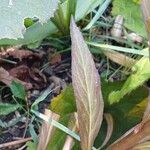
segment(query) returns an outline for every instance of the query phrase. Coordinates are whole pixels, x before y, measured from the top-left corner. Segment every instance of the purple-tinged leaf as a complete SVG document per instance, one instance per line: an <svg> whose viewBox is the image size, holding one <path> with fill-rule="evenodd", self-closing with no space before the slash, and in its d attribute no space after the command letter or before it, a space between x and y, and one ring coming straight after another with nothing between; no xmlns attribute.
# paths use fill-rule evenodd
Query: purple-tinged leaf
<svg viewBox="0 0 150 150"><path fill-rule="evenodd" d="M79 132L81 140L81 146L83 150L91 150L92 147L95 139L99 131L103 117L103 110L104 106L103 101L100 84L100 78L97 70L96 70L94 62L91 54L85 42L81 33L72 18L71 23L71 27L72 51L72 74L73 86L76 99L77 110L79 126Z"/></svg>

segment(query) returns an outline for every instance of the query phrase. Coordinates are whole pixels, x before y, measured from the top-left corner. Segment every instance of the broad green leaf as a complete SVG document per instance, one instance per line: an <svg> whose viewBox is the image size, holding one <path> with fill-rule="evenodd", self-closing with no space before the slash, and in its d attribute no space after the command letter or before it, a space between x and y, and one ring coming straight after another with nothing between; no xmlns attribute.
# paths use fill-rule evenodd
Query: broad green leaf
<svg viewBox="0 0 150 150"><path fill-rule="evenodd" d="M37 144L33 142L30 141L26 143L27 149L28 150L37 150Z"/></svg>
<svg viewBox="0 0 150 150"><path fill-rule="evenodd" d="M131 118L133 116L138 116L142 118L144 112L147 105L148 99L149 98L146 98L144 99L139 103L134 106L133 109L130 110L126 115Z"/></svg>
<svg viewBox="0 0 150 150"><path fill-rule="evenodd" d="M4 103L0 103L0 115L7 115L15 111L19 108L20 108L20 105L18 104L12 104Z"/></svg>
<svg viewBox="0 0 150 150"><path fill-rule="evenodd" d="M129 76L127 80L121 89L113 92L111 94L110 92L109 99L111 104L114 103L119 102L121 98L122 98L127 94L131 92L141 85L150 78L150 63L149 58L144 57L140 59L132 68L132 70L135 72L133 73Z"/></svg>
<svg viewBox="0 0 150 150"><path fill-rule="evenodd" d="M70 85L68 86L67 87L67 88L62 91L57 97L53 98L51 103L49 107L50 109L56 113L58 113L60 116L60 123L61 123L66 126L68 125L70 118L70 113L72 113L76 111L75 99L72 86ZM58 129L57 128L52 139L49 143L48 148L51 148L51 150L55 150L60 149L63 147L65 141L66 135L67 137L66 133L63 132Z"/></svg>
<svg viewBox="0 0 150 150"><path fill-rule="evenodd" d="M67 135L66 133L58 129L56 129L54 133L54 136L52 138L49 142L47 146L47 150L51 149L52 150L57 150L62 149L63 145L65 141L65 139ZM59 123L64 124L62 125L67 126L69 122L70 118L70 114L66 114L68 115L64 115L60 117Z"/></svg>
<svg viewBox="0 0 150 150"><path fill-rule="evenodd" d="M105 113L109 113L112 115L114 122L114 128L112 136L107 145L104 149L106 149L106 147L116 140L121 136L127 131L141 121L142 117L142 115L144 112L145 99L147 98L148 94L148 90L146 87L142 86L136 89L124 97L117 103L115 103L112 105L109 104L109 93L113 91L114 90L119 90L123 85L125 81L105 82L107 81L102 80L102 91L103 97L105 104ZM105 138L107 127L107 125L105 121L104 120L100 131L95 141L95 147L99 147L103 142ZM144 103L143 101L144 99Z"/></svg>
<svg viewBox="0 0 150 150"><path fill-rule="evenodd" d="M103 117L103 107L104 107L102 95L101 93L100 80L98 72L95 67L95 65L91 54L85 42L81 33L77 27L75 23L73 18L72 17L71 24L71 28L70 26L71 31L72 51L72 78L74 93L75 93L77 110L79 126L80 131L79 132L81 140L81 145L82 149L91 150L92 147L95 139L99 131Z"/></svg>
<svg viewBox="0 0 150 150"><path fill-rule="evenodd" d="M11 91L15 97L25 100L26 94L24 86L22 84L15 81L12 81L11 85L10 86Z"/></svg>
<svg viewBox="0 0 150 150"><path fill-rule="evenodd" d="M56 27L51 21L49 19L47 23L39 24L41 23L36 23L29 27L23 35L24 37L23 39L19 38L17 40L11 39L1 39L0 41L0 45L23 45L38 42L36 41L40 41L49 35L53 33L57 32L57 28ZM99 5L102 3L102 0L77 0L76 15L75 13L76 19L76 21L78 21L82 19L85 15L89 13L93 10ZM64 13L67 6L67 4L65 1L62 5L63 9ZM81 7L83 8L81 11Z"/></svg>
<svg viewBox="0 0 150 150"><path fill-rule="evenodd" d="M75 99L72 86L70 85L66 87L66 89L61 92L61 94L56 97L53 98L49 108L56 113L58 113L60 115L64 115L70 113L72 113L76 111L76 108Z"/></svg>
<svg viewBox="0 0 150 150"><path fill-rule="evenodd" d="M148 37L146 35L144 24L142 17L140 6L141 5L137 4L131 0L113 0L113 6L112 13L114 16L119 15L123 16L125 21L125 22L124 26L131 30L135 32L144 37Z"/></svg>
<svg viewBox="0 0 150 150"><path fill-rule="evenodd" d="M46 22L47 20L53 16L58 4L58 0L35 0L29 1L21 0L23 1L18 0L12 1L14 0L1 0L1 5L0 10L1 14L0 23L0 39L9 38L7 39L12 39L23 38L23 30L25 30L24 21L25 18L31 18L36 17L40 19L38 20L42 23Z"/></svg>

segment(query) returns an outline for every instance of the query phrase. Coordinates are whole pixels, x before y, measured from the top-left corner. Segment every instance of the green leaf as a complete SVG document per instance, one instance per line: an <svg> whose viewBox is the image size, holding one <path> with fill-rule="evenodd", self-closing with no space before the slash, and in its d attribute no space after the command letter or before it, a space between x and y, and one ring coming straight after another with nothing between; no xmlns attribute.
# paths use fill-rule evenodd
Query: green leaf
<svg viewBox="0 0 150 150"><path fill-rule="evenodd" d="M25 30L24 21L25 18L31 18L36 17L40 19L38 20L42 23L46 22L48 19L52 17L56 9L58 4L58 0L52 1L54 0L35 0L29 1L21 0L23 1L18 0L12 1L14 0L4 0L6 1L1 1L1 5L0 10L1 14L0 23L0 39L8 38L11 39L23 38L23 34L22 31Z"/></svg>
<svg viewBox="0 0 150 150"><path fill-rule="evenodd" d="M66 133L56 128L55 132L54 133L53 137L49 142L47 146L47 150L51 149L52 150L57 150L62 149L63 146L67 135ZM62 115L60 118L59 123L64 124L62 125L67 126L69 122L70 118L70 114L66 114L68 115Z"/></svg>
<svg viewBox="0 0 150 150"><path fill-rule="evenodd" d="M0 103L0 115L7 115L15 111L19 108L20 108L20 105L18 104L12 104L4 103Z"/></svg>
<svg viewBox="0 0 150 150"><path fill-rule="evenodd" d="M12 81L11 85L10 86L11 91L15 97L25 100L26 94L24 86L20 83L15 81Z"/></svg>
<svg viewBox="0 0 150 150"><path fill-rule="evenodd" d="M112 13L114 16L119 15L123 16L125 20L125 25L124 23L125 27L126 27L131 30L135 32L144 37L147 37L145 30L145 28L144 23L142 18L143 18L141 13L140 6L140 5L135 3L131 0L114 0L113 2L113 6Z"/></svg>
<svg viewBox="0 0 150 150"><path fill-rule="evenodd" d="M58 115L63 115L71 113L76 112L76 107L74 94L73 89L71 85L70 85L66 87L66 89L61 92L59 96L58 94L58 96L53 98L49 108L56 113L60 114Z"/></svg>
<svg viewBox="0 0 150 150"><path fill-rule="evenodd" d="M37 144L33 142L30 141L26 143L27 149L28 150L37 150Z"/></svg>
<svg viewBox="0 0 150 150"><path fill-rule="evenodd" d="M0 41L0 45L23 45L38 42L36 41L40 41L49 35L53 33L57 32L57 28L56 27L51 21L52 20L48 20L48 22L43 24L37 23L34 24L28 28L27 29L23 36L25 37L23 39L19 38L17 40L11 39L1 39ZM83 17L89 13L99 5L101 4L103 0L84 0L86 1L81 0L77 0L76 15L75 13L76 19L76 21L78 21L82 19ZM62 5L63 8L64 13L67 6L67 2L64 2Z"/></svg>
<svg viewBox="0 0 150 150"><path fill-rule="evenodd" d="M113 116L114 124L114 130L112 136L107 145L108 146L109 145L116 140L127 131L137 124L142 119L142 115L144 112L145 103L145 98L149 97L148 96L148 90L146 87L142 86L133 91L124 97L117 103L115 103L111 105L109 103L109 93L113 91L114 90L119 90L123 85L125 81L106 82L105 80L102 80L102 91L103 97L105 104L105 113L109 113ZM105 121L104 121L102 125L101 129L95 141L95 146L98 147L99 147L105 138L107 127L106 129L107 125ZM103 148L106 149L106 148L107 147ZM143 101L144 99L144 103Z"/></svg>
<svg viewBox="0 0 150 150"><path fill-rule="evenodd" d="M53 98L51 103L49 107L50 109L56 113L58 113L60 115L60 119L59 123L60 123L66 126L68 125L70 118L70 114L76 111L76 107L74 94L72 85L68 85L70 86L66 86L68 87L62 91L61 91L60 95L56 96L58 97ZM49 143L47 147L48 148L46 149L51 148L51 150L55 150L60 149L63 147L65 141L66 135L66 133L61 131L60 130L56 128L56 130L52 139Z"/></svg>
<svg viewBox="0 0 150 150"><path fill-rule="evenodd" d="M104 105L101 90L100 80L98 72L96 69L92 56L85 42L81 33L75 23L73 18L72 17L70 29L71 29L71 35L72 47L71 45L72 53L72 78L74 93L75 93L77 110L79 126L80 131L79 132L81 140L81 145L82 149L91 150L95 139L97 135L101 125L101 123L103 119L103 111Z"/></svg>
<svg viewBox="0 0 150 150"><path fill-rule="evenodd" d="M49 88L48 88L35 100L36 101L32 104L31 109L33 109L37 110L38 108L38 104L46 99L46 97L53 91Z"/></svg>
<svg viewBox="0 0 150 150"><path fill-rule="evenodd" d="M140 86L146 81L150 78L150 63L149 58L146 58L144 57L140 59L132 68L132 70L135 72L133 73L129 76L127 80L123 86L120 90L114 91L109 95L109 100L111 104L114 103L119 102L121 98L123 98L126 94L130 93L138 87Z"/></svg>

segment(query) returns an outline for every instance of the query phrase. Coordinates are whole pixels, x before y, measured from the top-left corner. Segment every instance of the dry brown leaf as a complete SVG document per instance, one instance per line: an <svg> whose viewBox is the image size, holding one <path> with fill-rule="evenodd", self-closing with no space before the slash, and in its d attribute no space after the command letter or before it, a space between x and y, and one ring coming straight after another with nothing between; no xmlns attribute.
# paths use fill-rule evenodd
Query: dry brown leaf
<svg viewBox="0 0 150 150"><path fill-rule="evenodd" d="M24 59L38 59L38 60L42 58L43 54L42 53L38 54L40 53L34 53L31 51L23 49L19 49L15 47L10 47L12 48L9 48L4 51L4 50L0 52L0 58L2 58L6 59L10 57L17 59L19 59L19 61L22 61Z"/></svg>
<svg viewBox="0 0 150 150"><path fill-rule="evenodd" d="M14 48L9 48L9 50L8 48L6 52L8 56L13 56L11 57L16 58L20 60L21 62L22 60L23 59L27 59L25 58L30 59L34 57L40 59L42 56L42 54L34 53L32 51L21 49L23 50L21 50Z"/></svg>
<svg viewBox="0 0 150 150"><path fill-rule="evenodd" d="M36 68L30 68L26 65L22 65L15 67L11 69L8 71L10 74L12 76L24 82L30 83L31 81L34 88L35 89L41 89L45 87L47 82L47 80L44 74L40 72L41 71Z"/></svg>
<svg viewBox="0 0 150 150"><path fill-rule="evenodd" d="M58 52L57 54L53 54L50 58L50 60L49 60L52 65L56 63L60 63L61 61L61 56Z"/></svg>
<svg viewBox="0 0 150 150"><path fill-rule="evenodd" d="M103 117L103 110L104 106L103 101L100 84L100 77L97 70L96 70L94 62L91 54L83 38L81 33L77 27L72 17L71 24L71 30L72 50L72 74L73 86L76 99L77 110L79 126L79 132L81 140L81 146L83 150L91 150L92 147L95 139L99 131Z"/></svg>
<svg viewBox="0 0 150 150"><path fill-rule="evenodd" d="M0 68L0 81L4 83L8 86L10 86L11 82L14 80L16 80L21 83L27 88L25 89L31 89L32 88L32 84L21 81L18 79L10 75L8 71L1 67Z"/></svg>
<svg viewBox="0 0 150 150"><path fill-rule="evenodd" d="M113 119L112 115L107 113L108 114L104 114L105 120L106 118L107 126L107 131L105 139L102 144L100 148L98 149L100 149L105 146L111 137L113 132L113 125L114 127L113 123Z"/></svg>
<svg viewBox="0 0 150 150"><path fill-rule="evenodd" d="M130 150L150 150L150 141L146 141L148 142L145 142L138 144Z"/></svg>
<svg viewBox="0 0 150 150"><path fill-rule="evenodd" d="M145 142L150 140L150 120L149 120L145 122L144 121L144 125L142 121L141 129L140 127L138 130L138 132L134 131L137 130L138 127L136 126L128 131L128 132L124 134L126 135L124 135L118 140L108 147L107 150L126 150L131 149L138 144L142 142ZM141 124L137 125L140 126L140 125Z"/></svg>
<svg viewBox="0 0 150 150"><path fill-rule="evenodd" d="M137 61L125 55L115 51L111 50L111 52L109 51L103 51L103 52L109 59L118 64L126 67L131 68L136 62Z"/></svg>
<svg viewBox="0 0 150 150"><path fill-rule="evenodd" d="M47 145L50 140L51 139L55 129L56 128L52 125L51 125L48 123L44 121L42 125L39 137L39 142L37 150L46 150ZM47 109L45 110L45 114L48 118L49 117L53 119L56 121L58 121L60 117L59 115Z"/></svg>

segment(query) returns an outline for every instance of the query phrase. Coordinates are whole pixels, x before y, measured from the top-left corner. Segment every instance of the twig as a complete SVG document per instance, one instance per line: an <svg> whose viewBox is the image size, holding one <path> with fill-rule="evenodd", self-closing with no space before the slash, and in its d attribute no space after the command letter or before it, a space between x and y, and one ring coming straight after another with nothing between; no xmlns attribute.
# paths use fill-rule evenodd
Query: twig
<svg viewBox="0 0 150 150"><path fill-rule="evenodd" d="M4 148L16 145L24 143L33 139L30 137L29 138L25 138L20 140L10 142L2 144L0 144L0 149L3 148Z"/></svg>

